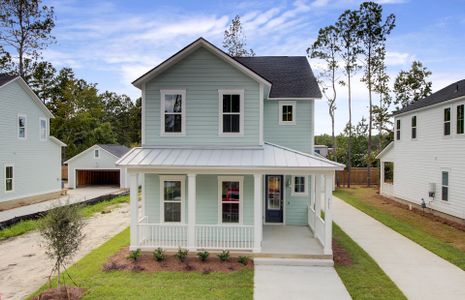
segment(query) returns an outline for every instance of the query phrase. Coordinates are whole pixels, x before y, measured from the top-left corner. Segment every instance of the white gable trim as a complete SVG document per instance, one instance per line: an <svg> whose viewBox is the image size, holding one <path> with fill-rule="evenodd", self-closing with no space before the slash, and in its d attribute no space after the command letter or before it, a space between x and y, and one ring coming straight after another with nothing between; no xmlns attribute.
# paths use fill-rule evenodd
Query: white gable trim
<svg viewBox="0 0 465 300"><path fill-rule="evenodd" d="M258 82L266 85L271 87L271 82L270 82L256 73L235 60L230 56L213 45L209 42L202 38L197 39L197 40L178 52L157 66L134 81L132 84L141 90L145 83L154 78L172 66L186 57L198 48L203 47L208 50L216 56L221 59L238 69L245 74Z"/></svg>
<svg viewBox="0 0 465 300"><path fill-rule="evenodd" d="M19 76L18 76L13 79L7 82L0 86L0 88L4 87L9 84L13 82L18 81L20 85L32 99L37 106L43 111L48 118L54 118L53 114L51 113L45 105L38 97L25 81Z"/></svg>
<svg viewBox="0 0 465 300"><path fill-rule="evenodd" d="M392 142L391 142L374 158L376 159L380 159L393 148L394 144L393 140Z"/></svg>
<svg viewBox="0 0 465 300"><path fill-rule="evenodd" d="M64 162L64 164L67 164L72 161L78 158L82 155L90 151L92 151L95 149L103 150L105 152L116 158L118 161L119 159L120 158L108 151L96 144L83 151L71 158Z"/></svg>

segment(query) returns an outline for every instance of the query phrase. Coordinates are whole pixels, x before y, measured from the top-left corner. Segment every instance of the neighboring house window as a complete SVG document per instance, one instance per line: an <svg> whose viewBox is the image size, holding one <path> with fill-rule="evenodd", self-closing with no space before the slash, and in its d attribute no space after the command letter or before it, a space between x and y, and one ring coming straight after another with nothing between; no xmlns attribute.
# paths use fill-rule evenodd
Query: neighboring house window
<svg viewBox="0 0 465 300"><path fill-rule="evenodd" d="M162 206L163 204L162 213L162 218L163 222L180 223L183 219L184 186L184 177L172 177L168 176L166 177L161 177L162 190Z"/></svg>
<svg viewBox="0 0 465 300"><path fill-rule="evenodd" d="M396 123L396 140L400 140L401 128L401 120L397 120Z"/></svg>
<svg viewBox="0 0 465 300"><path fill-rule="evenodd" d="M417 116L413 116L411 120L411 137L412 139L416 139L417 137Z"/></svg>
<svg viewBox="0 0 465 300"><path fill-rule="evenodd" d="M5 190L6 192L10 192L13 191L14 185L14 178L13 169L14 169L12 165L6 165L5 168Z"/></svg>
<svg viewBox="0 0 465 300"><path fill-rule="evenodd" d="M306 187L306 177L304 176L293 176L292 179L292 194L295 195L305 195L307 194Z"/></svg>
<svg viewBox="0 0 465 300"><path fill-rule="evenodd" d="M224 136L233 135L239 135L243 134L243 129L244 117L243 113L244 109L243 105L244 91L242 90L219 90L219 104L220 108L219 117L219 134Z"/></svg>
<svg viewBox="0 0 465 300"><path fill-rule="evenodd" d="M221 214L220 218L222 223L241 223L241 216L240 209L241 211L242 193L242 177L219 177L220 214Z"/></svg>
<svg viewBox="0 0 465 300"><path fill-rule="evenodd" d="M186 113L185 109L186 105L186 94L185 90L161 90L161 135L183 135L185 132Z"/></svg>
<svg viewBox="0 0 465 300"><path fill-rule="evenodd" d="M27 135L27 119L26 115L18 115L18 138L22 139L26 139Z"/></svg>
<svg viewBox="0 0 465 300"><path fill-rule="evenodd" d="M444 201L448 201L449 183L449 172L445 171L442 171L442 188L441 199Z"/></svg>
<svg viewBox="0 0 465 300"><path fill-rule="evenodd" d="M394 163L392 162L384 162L384 183L393 183L394 169Z"/></svg>
<svg viewBox="0 0 465 300"><path fill-rule="evenodd" d="M461 105L457 106L457 134L463 134L464 132L464 105Z"/></svg>
<svg viewBox="0 0 465 300"><path fill-rule="evenodd" d="M47 120L44 118L40 118L39 121L40 125L39 128L40 132L39 130L40 139L41 141L45 141L47 137Z"/></svg>
<svg viewBox="0 0 465 300"><path fill-rule="evenodd" d="M444 134L445 136L449 136L451 131L451 109L449 108L445 108L444 111Z"/></svg>
<svg viewBox="0 0 465 300"><path fill-rule="evenodd" d="M315 153L320 154L321 154L321 153L320 149L315 149Z"/></svg>
<svg viewBox="0 0 465 300"><path fill-rule="evenodd" d="M94 152L94 158L97 159L101 156L99 155L100 153L99 149L95 149Z"/></svg>
<svg viewBox="0 0 465 300"><path fill-rule="evenodd" d="M279 105L279 116L280 116L279 120L279 124L282 125L295 125L296 121L295 120L295 109L296 103L294 102L280 102Z"/></svg>

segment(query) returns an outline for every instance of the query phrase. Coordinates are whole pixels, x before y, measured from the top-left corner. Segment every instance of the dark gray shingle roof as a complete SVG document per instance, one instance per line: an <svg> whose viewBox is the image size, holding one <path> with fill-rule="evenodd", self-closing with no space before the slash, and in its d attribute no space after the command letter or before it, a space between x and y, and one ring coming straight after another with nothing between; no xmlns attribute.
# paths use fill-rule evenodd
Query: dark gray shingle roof
<svg viewBox="0 0 465 300"><path fill-rule="evenodd" d="M115 144L98 144L98 146L111 153L119 158L121 157L125 154L130 150L129 148L123 145Z"/></svg>
<svg viewBox="0 0 465 300"><path fill-rule="evenodd" d="M0 75L0 86L1 86L19 76L16 75L2 74L1 74Z"/></svg>
<svg viewBox="0 0 465 300"><path fill-rule="evenodd" d="M395 115L406 112L415 110L421 108L447 101L456 98L465 96L465 79L456 82L434 93L429 96L419 100L393 113Z"/></svg>
<svg viewBox="0 0 465 300"><path fill-rule="evenodd" d="M256 56L254 57L235 57L235 59L272 83L270 98L321 98L322 96L317 81L305 56Z"/></svg>

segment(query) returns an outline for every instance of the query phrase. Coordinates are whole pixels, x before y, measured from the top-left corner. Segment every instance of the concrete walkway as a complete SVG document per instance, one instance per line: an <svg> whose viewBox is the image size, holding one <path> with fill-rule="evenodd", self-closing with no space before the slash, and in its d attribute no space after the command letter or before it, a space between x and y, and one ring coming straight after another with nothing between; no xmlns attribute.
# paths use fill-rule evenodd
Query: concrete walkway
<svg viewBox="0 0 465 300"><path fill-rule="evenodd" d="M333 215L334 221L377 262L385 272L397 285L409 299L465 299L465 272L457 267L396 232L362 212L339 199L334 196Z"/></svg>
<svg viewBox="0 0 465 300"><path fill-rule="evenodd" d="M312 299L326 299L331 300L335 299L342 300L351 298L341 280L333 267L309 266L264 265L255 265L254 278L254 300L263 300L284 299L289 300Z"/></svg>
<svg viewBox="0 0 465 300"><path fill-rule="evenodd" d="M59 198L28 205L23 206L3 211L0 211L0 222L12 219L16 217L28 215L48 210L59 203L64 204L69 203L71 204L85 201L105 195L116 193L121 191L119 187L105 186L95 186L93 187L85 187L77 189L69 190L67 195Z"/></svg>

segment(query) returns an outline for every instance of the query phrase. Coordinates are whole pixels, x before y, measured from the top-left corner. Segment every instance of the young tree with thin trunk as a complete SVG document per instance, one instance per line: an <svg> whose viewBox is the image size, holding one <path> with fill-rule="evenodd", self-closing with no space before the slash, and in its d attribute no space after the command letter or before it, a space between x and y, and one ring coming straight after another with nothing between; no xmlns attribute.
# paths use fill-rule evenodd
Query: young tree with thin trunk
<svg viewBox="0 0 465 300"><path fill-rule="evenodd" d="M311 47L307 49L307 52L311 58L316 58L322 60L326 63L326 67L325 71L321 72L318 81L322 89L322 91L327 100L329 114L331 119L332 137L332 146L335 154L337 150L337 146L335 132L335 120L336 100L337 92L336 88L337 82L337 78L336 74L339 67L338 64L338 56L341 49L340 49L338 41L339 37L339 32L335 26L328 26L320 29L316 40ZM333 155L336 162L337 160L337 155Z"/></svg>
<svg viewBox="0 0 465 300"><path fill-rule="evenodd" d="M401 105L402 108L410 104L428 96L432 94L432 83L429 79L429 77L432 73L419 61L413 61L410 71L401 71L398 75L395 80L394 87L395 98L394 103L397 105Z"/></svg>
<svg viewBox="0 0 465 300"><path fill-rule="evenodd" d="M371 177L372 151L373 105L372 101L373 81L374 70L377 60L384 59L384 56L377 56L377 49L381 48L385 48L385 42L387 37L395 26L395 16L391 13L383 22L383 17L382 15L383 9L381 5L374 2L365 2L360 5L359 12L360 21L359 24L358 33L360 36L362 60L365 73L362 79L367 85L368 89L369 101L368 134L367 165L367 181L369 188L371 185Z"/></svg>
<svg viewBox="0 0 465 300"><path fill-rule="evenodd" d="M246 47L246 37L244 33L239 15L237 15L233 18L228 30L227 28L224 33L223 48L225 48L229 55L233 56L244 57L251 56L255 56L255 52L251 49L247 50Z"/></svg>
<svg viewBox="0 0 465 300"><path fill-rule="evenodd" d="M342 67L347 78L347 82L343 81L340 81L341 84L347 86L349 119L347 125L349 138L348 139L347 167L348 171L348 187L350 187L351 181L352 151L352 96L351 83L352 77L360 67L358 64L357 60L361 52L359 36L358 32L360 19L357 11L346 10L338 19L336 26L339 33L339 41L341 52Z"/></svg>
<svg viewBox="0 0 465 300"><path fill-rule="evenodd" d="M35 62L41 57L41 51L47 47L54 39L51 32L55 25L54 20L54 8L43 5L41 0L0 0L0 43L5 46L13 48L17 56L15 60L15 72L27 80Z"/></svg>

